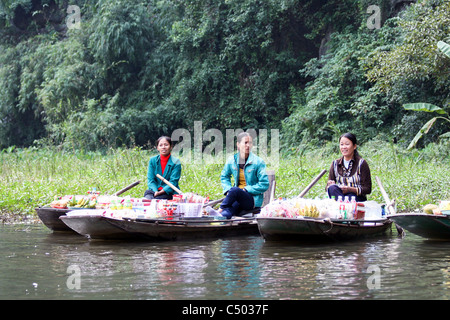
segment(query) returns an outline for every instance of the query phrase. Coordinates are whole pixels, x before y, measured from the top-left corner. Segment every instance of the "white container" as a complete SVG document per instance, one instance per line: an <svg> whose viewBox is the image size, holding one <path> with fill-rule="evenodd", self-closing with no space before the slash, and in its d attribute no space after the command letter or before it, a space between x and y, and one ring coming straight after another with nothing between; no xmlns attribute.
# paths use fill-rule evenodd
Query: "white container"
<svg viewBox="0 0 450 320"><path fill-rule="evenodd" d="M374 201L366 201L365 203L364 201L365 211L365 220L374 220L381 219L382 217L382 210L381 205Z"/></svg>

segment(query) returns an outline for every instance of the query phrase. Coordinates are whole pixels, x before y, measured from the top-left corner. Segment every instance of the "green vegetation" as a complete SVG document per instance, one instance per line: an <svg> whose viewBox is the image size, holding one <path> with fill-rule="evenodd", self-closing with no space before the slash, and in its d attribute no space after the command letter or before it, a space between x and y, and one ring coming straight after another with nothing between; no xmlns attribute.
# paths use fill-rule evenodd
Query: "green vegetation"
<svg viewBox="0 0 450 320"><path fill-rule="evenodd" d="M1 216L6 217L12 215L19 219L35 214L34 208L48 204L57 196L73 194L85 194L94 187L104 194L111 194L139 179L142 183L124 194L141 198L146 188L146 169L151 152L139 148L129 149L112 149L103 154L98 152L73 153L50 149L36 149L32 148L15 150L11 148L0 153L0 204ZM412 211L428 203L438 203L439 200L450 199L450 167L446 161L437 160L442 154L441 145L431 145L427 148L412 154L401 149L397 145L385 143L381 141L371 141L360 148L360 152L369 162L373 177L378 175L391 198L396 198L398 202L397 211ZM278 167L272 164L270 168L275 170L277 182L276 187L276 197L292 198L300 193L321 170L328 169L333 159L339 157L337 146L331 144L324 148L313 151L305 151L302 157L290 156L282 156ZM222 197L219 177L223 164L202 164L186 163L181 156L183 168L180 189L186 192L194 192L217 200ZM307 197L324 196L326 176L308 192ZM384 202L374 178L373 189L369 199Z"/></svg>
<svg viewBox="0 0 450 320"><path fill-rule="evenodd" d="M449 113L450 61L438 48L439 41L448 41L450 24L450 2L443 0L396 1L384 0L193 0L189 1L171 0L4 0L0 5L0 147L56 146L71 150L106 150L110 148L146 146L162 134L169 134L178 128L192 129L194 121L202 121L204 129L280 129L285 148L305 142L319 146L331 141L344 132L352 131L364 142L382 134L406 147L423 124L431 119L430 114L410 112L401 108L403 104L418 102L434 104ZM439 123L417 144L420 148L447 137L439 137L448 130L448 123ZM66 11L70 4L80 7L80 29L67 27L73 16ZM380 8L380 28L368 28L372 13L367 11L370 5Z"/></svg>

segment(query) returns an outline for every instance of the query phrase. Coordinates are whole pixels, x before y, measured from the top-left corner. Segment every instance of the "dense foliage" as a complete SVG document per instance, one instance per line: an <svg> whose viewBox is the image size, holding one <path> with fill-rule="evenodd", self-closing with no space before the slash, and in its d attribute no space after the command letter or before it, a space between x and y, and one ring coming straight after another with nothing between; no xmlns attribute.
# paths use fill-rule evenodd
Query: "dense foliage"
<svg viewBox="0 0 450 320"><path fill-rule="evenodd" d="M381 135L407 144L423 123L434 115L405 111L401 104L415 102L434 103L449 112L450 79L448 73L450 62L436 47L437 42L449 38L450 2L443 0L412 1L366 0L177 0L2 0L0 8L0 149L10 146L53 145L74 149L94 150L126 146L144 146L163 134L168 135L177 128L192 130L195 121L203 121L203 129L216 128L223 131L228 128L276 128L281 130L283 144L291 146L306 141L321 144L334 138L344 131L354 131L363 141ZM368 28L372 12L367 10L371 4L381 8L381 28ZM448 123L438 124L422 143L437 142L440 134L448 131ZM69 23L75 16L67 10L70 4L80 7L80 28L70 28ZM448 150L448 141L439 141Z"/></svg>

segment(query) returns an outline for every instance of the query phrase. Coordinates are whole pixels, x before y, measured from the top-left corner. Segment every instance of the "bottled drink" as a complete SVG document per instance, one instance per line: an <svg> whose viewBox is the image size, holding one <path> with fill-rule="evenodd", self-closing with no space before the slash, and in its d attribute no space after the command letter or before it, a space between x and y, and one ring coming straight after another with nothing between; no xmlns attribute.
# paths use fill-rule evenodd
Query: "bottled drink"
<svg viewBox="0 0 450 320"><path fill-rule="evenodd" d="M128 209L130 210L132 209L132 205L131 200L130 198L126 198L124 204L124 209Z"/></svg>
<svg viewBox="0 0 450 320"><path fill-rule="evenodd" d="M356 197L354 196L352 196L351 201L351 211L352 219L357 219L357 210Z"/></svg>
<svg viewBox="0 0 450 320"><path fill-rule="evenodd" d="M345 208L344 210L344 205L343 201L342 196L338 196L338 197L339 212L338 219L344 219L344 214Z"/></svg>
<svg viewBox="0 0 450 320"><path fill-rule="evenodd" d="M349 215L349 211L350 203L348 196L345 196L344 205L344 219L350 219Z"/></svg>

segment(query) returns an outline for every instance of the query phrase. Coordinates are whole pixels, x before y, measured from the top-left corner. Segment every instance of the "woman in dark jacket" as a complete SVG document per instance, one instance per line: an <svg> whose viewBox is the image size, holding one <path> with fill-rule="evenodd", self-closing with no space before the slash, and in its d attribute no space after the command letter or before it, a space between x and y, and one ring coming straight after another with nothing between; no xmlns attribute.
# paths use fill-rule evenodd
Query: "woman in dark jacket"
<svg viewBox="0 0 450 320"><path fill-rule="evenodd" d="M351 133L346 133L340 137L339 141L342 157L333 161L331 165L326 189L330 198L334 196L337 201L339 195L343 197L347 196L350 198L354 195L357 202L366 201L367 199L367 195L371 193L372 186L370 169L367 163L358 153L356 136Z"/></svg>

